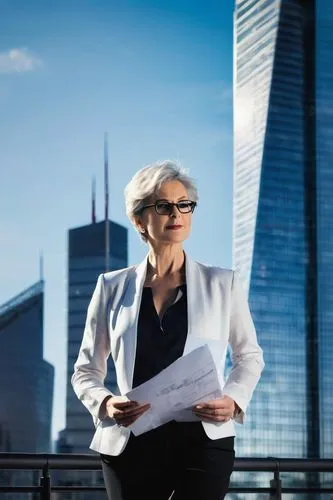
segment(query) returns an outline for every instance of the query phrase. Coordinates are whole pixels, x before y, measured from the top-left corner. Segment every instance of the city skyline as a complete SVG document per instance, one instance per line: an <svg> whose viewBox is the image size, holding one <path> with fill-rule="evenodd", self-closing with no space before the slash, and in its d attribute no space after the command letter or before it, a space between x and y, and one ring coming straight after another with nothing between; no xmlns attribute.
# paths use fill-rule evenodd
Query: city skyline
<svg viewBox="0 0 333 500"><path fill-rule="evenodd" d="M41 250L45 261L45 358L56 367L53 431L54 441L65 426L67 319L67 231L91 226L91 178L96 177L96 225L104 223L103 173L103 133L108 132L110 155L110 219L128 231L128 265L141 261L147 249L135 233L125 215L122 190L136 170L155 159L178 159L198 182L199 204L194 216L193 234L185 246L193 258L212 265L237 268L249 293L250 305L267 365L250 408L244 429L238 426L237 451L244 456L331 456L333 441L332 399L329 387L333 348L328 333L333 325L329 309L333 295L332 283L333 242L330 168L333 90L333 81L327 61L331 60L333 8L326 0L237 0L235 16L235 121L234 172L232 166L232 7L219 7L213 0L205 11L181 1L155 7L146 1L143 8L132 0L124 8L102 1L91 7L88 1L66 3L61 0L49 13L36 1L30 11L20 1L21 11L7 13L10 21L0 41L0 109L5 117L0 127L0 209L3 214L3 261L0 273L0 305L37 279ZM316 67L306 53L300 35L308 6L316 7ZM42 24L43 19L52 28L48 36ZM311 161L312 147L316 150L316 166ZM313 70L319 86L311 87ZM310 423L320 419L322 430ZM319 120L312 122L313 109ZM290 406L298 411L284 413ZM319 434L320 446L313 446ZM268 280L277 286L268 288Z"/></svg>
<svg viewBox="0 0 333 500"><path fill-rule="evenodd" d="M201 2L191 5L184 1L159 2L158 7L150 1L131 1L121 6L116 2L60 1L48 7L36 0L28 4L19 0L14 5L5 4L0 22L0 107L2 118L0 125L0 208L2 215L2 263L0 270L0 304L37 279L39 272L39 254L43 251L45 284L45 357L56 367L53 433L54 440L65 424L66 348L66 233L68 228L79 227L89 223L91 214L91 178L96 175L96 208L97 222L104 218L103 194L103 139L106 131L109 138L110 196L110 218L129 229L129 265L141 261L146 250L125 215L123 190L132 175L145 164L169 158L179 160L197 181L200 200L195 215L192 235L186 246L192 257L206 263L231 267L232 129L231 123L232 83L232 3ZM209 244L213 234L216 245Z"/></svg>

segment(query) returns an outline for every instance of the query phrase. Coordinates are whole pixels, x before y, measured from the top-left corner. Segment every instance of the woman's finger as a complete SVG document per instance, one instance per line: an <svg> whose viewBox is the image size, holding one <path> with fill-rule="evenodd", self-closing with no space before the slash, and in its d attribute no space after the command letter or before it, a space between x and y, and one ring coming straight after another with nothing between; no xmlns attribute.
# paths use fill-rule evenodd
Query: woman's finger
<svg viewBox="0 0 333 500"><path fill-rule="evenodd" d="M229 408L228 410L224 409L215 409L213 410L194 410L194 413L198 415L207 416L229 416L233 413L232 412Z"/></svg>
<svg viewBox="0 0 333 500"><path fill-rule="evenodd" d="M221 422L229 420L231 418L231 414L230 413L218 414L204 413L194 412L197 417L204 421L215 422Z"/></svg>
<svg viewBox="0 0 333 500"><path fill-rule="evenodd" d="M126 408L125 410L122 411L126 414L129 414L133 412L142 411L146 411L146 409L150 408L150 404L146 403L144 404L138 404L135 406L130 408Z"/></svg>
<svg viewBox="0 0 333 500"><path fill-rule="evenodd" d="M194 411L195 415L202 420L207 421L224 421L228 420L232 417L232 413L229 411L221 411L215 410L213 411L208 412L198 411Z"/></svg>
<svg viewBox="0 0 333 500"><path fill-rule="evenodd" d="M118 425L123 425L121 426L127 427L132 424L144 413L149 409L150 405L144 405L146 406L140 408L140 411L137 411L137 413L129 415L124 413L120 413L116 415L114 417Z"/></svg>
<svg viewBox="0 0 333 500"><path fill-rule="evenodd" d="M141 405L134 408L129 409L122 412L123 417L125 418L129 418L134 417L140 415L146 411L150 408L150 405L148 404L146 405Z"/></svg>
<svg viewBox="0 0 333 500"><path fill-rule="evenodd" d="M221 422L226 422L230 420L231 418L232 417L228 417L219 416L210 418L208 417L202 418L200 419L204 422L210 423Z"/></svg>
<svg viewBox="0 0 333 500"><path fill-rule="evenodd" d="M219 410L230 411L233 409L233 405L229 404L223 404L221 401L219 404L215 403L216 404L211 404L209 403L196 405L194 408L195 411L200 411L211 412L215 410L221 411Z"/></svg>
<svg viewBox="0 0 333 500"><path fill-rule="evenodd" d="M150 408L150 404L144 404L146 405L141 405L134 408L123 410L116 411L114 414L114 418L118 421L122 421L126 419L129 419L133 417L137 418L139 416L145 412Z"/></svg>
<svg viewBox="0 0 333 500"><path fill-rule="evenodd" d="M115 402L114 401L113 406L118 409L123 409L130 408L134 406L136 406L139 404L135 401L126 401L124 402Z"/></svg>

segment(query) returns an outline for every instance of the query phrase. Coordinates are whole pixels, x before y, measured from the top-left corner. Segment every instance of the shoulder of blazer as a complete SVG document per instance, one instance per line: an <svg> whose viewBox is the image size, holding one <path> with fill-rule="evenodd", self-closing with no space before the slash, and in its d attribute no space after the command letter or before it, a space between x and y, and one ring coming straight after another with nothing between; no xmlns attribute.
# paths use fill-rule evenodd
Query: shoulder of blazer
<svg viewBox="0 0 333 500"><path fill-rule="evenodd" d="M234 276L235 271L232 270L227 268L221 268L221 267L204 264L196 261L195 263L198 267L200 272L212 279L217 278L217 279L222 281L223 282L230 282L232 283Z"/></svg>
<svg viewBox="0 0 333 500"><path fill-rule="evenodd" d="M130 276L134 274L137 266L134 265L129 267L116 270L105 273L103 273L103 277L105 285L115 285L125 279L129 276Z"/></svg>
<svg viewBox="0 0 333 500"><path fill-rule="evenodd" d="M130 278L135 276L136 265L129 267L101 274L100 276L103 289L107 300L112 300L116 297L120 297L123 293L126 288Z"/></svg>

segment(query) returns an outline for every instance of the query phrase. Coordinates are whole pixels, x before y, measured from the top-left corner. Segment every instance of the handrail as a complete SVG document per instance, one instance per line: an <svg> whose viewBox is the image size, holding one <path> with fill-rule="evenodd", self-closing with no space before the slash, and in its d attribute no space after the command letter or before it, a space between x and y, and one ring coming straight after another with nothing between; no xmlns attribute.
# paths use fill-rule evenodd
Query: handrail
<svg viewBox="0 0 333 500"><path fill-rule="evenodd" d="M72 486L51 485L50 470L101 470L101 461L99 455L87 454L46 454L24 453L8 453L0 452L0 469L15 470L41 470L40 486L0 486L0 492L18 493L23 492L39 492L41 500L51 500L51 492L77 491L104 491L102 486ZM274 472L274 477L269 483L269 487L261 487L255 486L251 487L233 486L229 488L229 493L270 493L270 500L282 500L282 493L318 493L333 494L333 487L321 487L319 483L310 487L306 484L304 488L300 487L283 487L280 472L333 472L333 459L296 459L267 457L269 458L236 458L234 466L234 471L263 472Z"/></svg>
<svg viewBox="0 0 333 500"><path fill-rule="evenodd" d="M17 453L6 453L0 452L0 468L33 470L42 469L47 463L49 469L58 470L97 470L101 469L101 464L99 455L87 454L69 454ZM278 468L280 472L333 472L333 459L314 459L282 458L269 457L267 458L236 458L234 470L238 471L275 472Z"/></svg>

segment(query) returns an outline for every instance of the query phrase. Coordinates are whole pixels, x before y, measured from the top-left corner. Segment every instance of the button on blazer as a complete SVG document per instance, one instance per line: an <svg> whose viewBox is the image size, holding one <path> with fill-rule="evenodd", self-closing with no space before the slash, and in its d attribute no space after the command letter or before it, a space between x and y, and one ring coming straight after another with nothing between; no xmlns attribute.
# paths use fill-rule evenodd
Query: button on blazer
<svg viewBox="0 0 333 500"><path fill-rule="evenodd" d="M147 257L141 264L100 275L88 308L86 322L82 342L72 378L72 383L75 393L92 415L96 429L90 447L97 452L110 455L119 455L125 447L131 432L129 428L118 426L114 419L102 417L100 413L101 404L106 397L111 395L124 395L133 388L132 384L136 351L138 317L147 267ZM246 296L238 276L234 271L205 265L192 260L186 254L185 265L187 292L188 324L187 340L185 344L184 355L200 345L208 344L210 348L219 373L222 394L229 396L237 403L241 410L234 420L243 423L246 411L264 366L262 350L258 343ZM234 421L211 423L202 422L204 429L209 438L214 439L235 435ZM117 382L117 393L111 393L104 385L107 368L107 360L110 355L114 364ZM232 366L226 381L224 377L226 356L228 344L232 352Z"/></svg>

